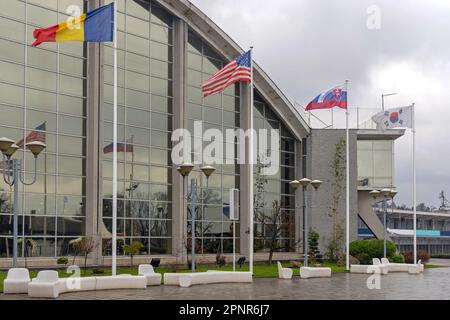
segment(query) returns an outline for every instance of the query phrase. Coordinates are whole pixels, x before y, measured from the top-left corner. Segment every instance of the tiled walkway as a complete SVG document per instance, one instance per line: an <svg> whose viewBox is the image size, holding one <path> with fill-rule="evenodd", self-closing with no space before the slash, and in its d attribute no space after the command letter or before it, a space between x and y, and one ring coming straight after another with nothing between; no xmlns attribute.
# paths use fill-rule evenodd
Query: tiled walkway
<svg viewBox="0 0 450 320"><path fill-rule="evenodd" d="M381 290L369 290L366 285L367 276L354 274L334 274L332 278L322 279L303 279L295 278L291 280L280 280L272 278L260 279L255 279L253 284L224 284L200 285L189 288L182 288L171 286L150 287L145 290L120 290L85 292L66 294L62 294L59 299L86 299L90 300L137 299L147 300L162 299L198 300L219 299L263 299L267 300L282 299L374 299L450 299L450 268L438 268L434 269L427 269L423 275L410 275L403 273L392 273L381 277ZM26 295L0 295L0 299L28 299Z"/></svg>

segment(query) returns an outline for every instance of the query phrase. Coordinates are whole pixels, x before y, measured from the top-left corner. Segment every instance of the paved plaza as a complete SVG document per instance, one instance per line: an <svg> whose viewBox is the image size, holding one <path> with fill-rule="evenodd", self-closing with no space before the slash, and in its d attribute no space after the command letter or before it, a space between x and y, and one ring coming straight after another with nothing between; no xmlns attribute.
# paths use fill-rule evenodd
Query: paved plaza
<svg viewBox="0 0 450 320"><path fill-rule="evenodd" d="M450 268L436 268L425 270L424 274L418 275L410 275L403 273L392 273L381 277L381 289L369 290L366 285L367 275L353 274L333 274L332 278L316 279L301 279L297 277L292 280L281 280L274 278L255 279L253 284L224 284L200 285L189 288L183 288L172 286L150 287L144 290L115 290L86 292L62 294L58 299L63 300L126 300L130 299L147 300L163 299L174 300L214 300L222 299L231 300L235 299L242 300L260 299L265 300L272 300L299 299L303 300L314 299L330 299L334 300L349 299L353 300L364 299L396 299L400 300L415 299L450 299ZM28 299L27 295L1 295L0 299Z"/></svg>

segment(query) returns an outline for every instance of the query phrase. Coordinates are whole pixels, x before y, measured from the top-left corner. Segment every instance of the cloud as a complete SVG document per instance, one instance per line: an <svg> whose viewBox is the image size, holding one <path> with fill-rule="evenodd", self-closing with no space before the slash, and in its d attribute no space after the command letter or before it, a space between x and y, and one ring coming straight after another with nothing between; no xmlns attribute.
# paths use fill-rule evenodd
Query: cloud
<svg viewBox="0 0 450 320"><path fill-rule="evenodd" d="M409 0L403 1L381 0L284 0L272 1L250 0L191 0L243 48L255 46L255 60L272 78L288 97L305 104L321 91L350 79L350 105L367 108L360 113L360 121L381 107L381 93L396 91L398 96L386 98L386 106L391 107L416 102L417 140L418 201L438 205L438 192L442 189L450 193L450 171L447 165L450 161L450 131L448 123L450 119L450 108L446 90L450 85L450 42L446 40L450 29L450 3L445 0ZM396 142L396 179L399 190L398 202L412 203L411 191L411 136L409 132ZM380 10L380 30L367 29L367 20L372 17L366 11L372 5ZM336 123L342 122L339 113L335 112ZM352 114L352 123L356 123L356 116ZM319 116L329 117L329 115L323 113Z"/></svg>

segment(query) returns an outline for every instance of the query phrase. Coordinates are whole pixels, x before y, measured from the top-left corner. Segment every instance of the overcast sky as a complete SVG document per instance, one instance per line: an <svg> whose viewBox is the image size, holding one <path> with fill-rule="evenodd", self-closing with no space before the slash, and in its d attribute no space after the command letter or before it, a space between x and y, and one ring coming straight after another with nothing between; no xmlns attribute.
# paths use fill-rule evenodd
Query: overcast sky
<svg viewBox="0 0 450 320"><path fill-rule="evenodd" d="M381 93L398 92L397 96L385 98L386 107L403 106L416 102L417 142L418 202L438 205L438 192L445 189L450 199L450 100L447 96L450 88L450 0L407 0L403 1L387 0L382 1L352 0L213 0L191 0L243 48L255 47L255 60L262 67L289 98L305 105L320 92L341 83L346 79L350 80L349 92L350 106L373 109L360 111L360 120L367 118L381 108ZM412 135L410 131L396 142L396 182L399 192L397 202L412 205ZM319 116L329 121L331 114L320 111ZM356 112L352 112L352 121L356 123ZM338 110L334 118L339 119Z"/></svg>

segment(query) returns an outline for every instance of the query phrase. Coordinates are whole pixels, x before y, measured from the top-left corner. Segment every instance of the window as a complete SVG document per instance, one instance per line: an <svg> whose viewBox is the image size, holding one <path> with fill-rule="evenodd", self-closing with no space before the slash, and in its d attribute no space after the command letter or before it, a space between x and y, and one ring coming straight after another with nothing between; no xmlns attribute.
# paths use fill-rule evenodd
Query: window
<svg viewBox="0 0 450 320"><path fill-rule="evenodd" d="M360 186L367 186L379 188L393 187L393 146L394 142L390 140L359 140L357 143L358 171L358 181Z"/></svg>

